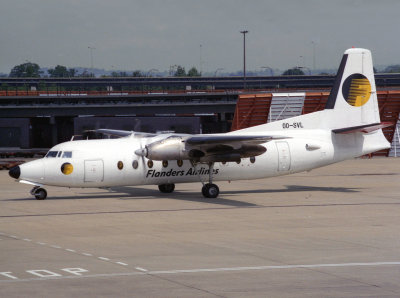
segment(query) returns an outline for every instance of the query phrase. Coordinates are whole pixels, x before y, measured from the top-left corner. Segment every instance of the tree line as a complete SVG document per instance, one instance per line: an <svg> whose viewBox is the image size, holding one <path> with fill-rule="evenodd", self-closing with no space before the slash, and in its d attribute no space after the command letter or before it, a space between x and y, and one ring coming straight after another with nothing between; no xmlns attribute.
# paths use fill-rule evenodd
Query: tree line
<svg viewBox="0 0 400 298"><path fill-rule="evenodd" d="M83 77L94 77L94 74L86 70L79 74L77 70L73 68L67 68L66 66L58 65L55 67L47 70L47 74L42 70L38 64L30 62L25 62L27 63L20 64L13 67L10 72L9 77L43 77L60 78ZM192 77L200 77L201 73L194 67L190 68L188 72L186 72L185 68L180 65L176 67L176 71L171 75L178 77L183 77L187 76ZM152 74L136 70L131 73L127 72L117 72L113 71L111 74L111 77L148 77Z"/></svg>
<svg viewBox="0 0 400 298"><path fill-rule="evenodd" d="M77 70L73 68L67 68L66 66L58 65L55 67L47 70L47 74L42 70L38 64L30 62L28 62L14 66L10 72L9 77L43 77L60 78L83 77L94 77L93 73L86 70L78 74ZM195 66L186 71L184 66L176 65L170 74L171 76L180 77L201 77L202 75ZM113 71L110 75L103 75L103 77L151 77L150 71L147 73L137 70L131 73L123 71L124 72L117 72ZM283 72L282 75L305 75L302 67L294 67ZM390 65L383 70L382 73L400 73L400 65ZM374 73L377 73L376 69L374 67Z"/></svg>

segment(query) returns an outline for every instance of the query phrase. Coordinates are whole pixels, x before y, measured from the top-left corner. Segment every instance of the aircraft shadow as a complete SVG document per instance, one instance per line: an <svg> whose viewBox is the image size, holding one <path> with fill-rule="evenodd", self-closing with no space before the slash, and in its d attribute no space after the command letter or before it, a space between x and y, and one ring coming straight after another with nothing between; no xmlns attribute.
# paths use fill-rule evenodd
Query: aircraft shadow
<svg viewBox="0 0 400 298"><path fill-rule="evenodd" d="M126 187L113 187L112 190L121 193L129 194L130 195L119 198L123 200L130 199L136 199L137 196L142 197L147 197L158 198L162 197L167 198L171 198L177 200L197 202L204 203L209 203L218 205L222 205L236 207L254 207L259 205L246 202L228 199L223 198L223 194L216 199L211 199L205 198L199 193L201 192L181 191L177 190L172 193L168 194L162 194L157 190L142 189L138 188Z"/></svg>
<svg viewBox="0 0 400 298"><path fill-rule="evenodd" d="M71 196L54 197L50 195L46 200L79 200L102 199L109 199L132 200L144 199L144 200L168 198L178 200L205 203L209 203L217 205L236 207L255 207L259 205L236 200L224 199L222 196L216 199L209 199L205 198L198 192L175 191L169 194L161 193L157 190L136 188L132 187L113 187L109 191L101 192L85 193L81 195ZM36 200L28 195L26 198L22 198L8 199L3 201L29 201Z"/></svg>
<svg viewBox="0 0 400 298"><path fill-rule="evenodd" d="M297 185L287 185L286 184L285 189L267 189L245 190L229 191L225 191L222 193L229 194L254 193L279 193L302 192L306 192L304 191L311 192L319 191L326 192L334 192L349 193L353 193L360 192L360 188L333 187L320 187Z"/></svg>
<svg viewBox="0 0 400 298"><path fill-rule="evenodd" d="M108 199L119 199L123 200L136 199L149 199L172 198L177 200L207 203L237 207L254 207L259 205L241 201L223 198L224 194L233 195L249 194L276 193L305 192L313 192L317 191L328 192L354 193L359 192L359 188L333 187L320 187L297 185L287 185L282 189L263 189L222 191L220 195L217 199L208 199L203 197L198 191L194 192L188 191L175 191L170 194L161 193L157 190L132 187L112 187L109 191L99 192L85 193L81 195L71 196L54 197L50 196L46 200L57 200ZM24 198L8 199L3 201L30 201L34 199L32 196Z"/></svg>

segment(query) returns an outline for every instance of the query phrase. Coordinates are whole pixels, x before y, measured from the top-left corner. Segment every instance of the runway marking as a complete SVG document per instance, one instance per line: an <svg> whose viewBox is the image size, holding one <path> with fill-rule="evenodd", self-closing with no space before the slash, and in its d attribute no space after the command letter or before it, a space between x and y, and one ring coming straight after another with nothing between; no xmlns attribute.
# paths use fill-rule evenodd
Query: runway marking
<svg viewBox="0 0 400 298"><path fill-rule="evenodd" d="M149 271L141 267L135 267L135 269L136 269L143 272L147 272Z"/></svg>
<svg viewBox="0 0 400 298"><path fill-rule="evenodd" d="M110 259L105 257L97 257L92 254L83 252L79 252L73 249L68 248L64 248L60 246L56 245L52 245L44 242L37 241L33 243L40 245L49 247L57 249L63 249L66 251L73 253L78 253L85 256L90 257L94 257L98 259L120 265L127 266L128 266L128 264ZM28 242L32 242L34 240L27 238L21 238L15 235L5 234L7 233L0 232L0 235L17 239L23 240Z"/></svg>
<svg viewBox="0 0 400 298"><path fill-rule="evenodd" d="M264 270L285 269L294 269L311 268L309 269L318 268L341 267L347 267L370 266L381 266L396 265L400 265L400 262L373 262L369 263L350 263L328 264L321 264L299 265L274 265L264 266L242 267L232 267L218 268L192 269L176 270L154 271L148 273L155 274L167 274L190 273L213 272L236 271Z"/></svg>
<svg viewBox="0 0 400 298"><path fill-rule="evenodd" d="M0 276L1 275L5 276L11 279L18 279L18 278L10 274L13 272L0 272Z"/></svg>
<svg viewBox="0 0 400 298"><path fill-rule="evenodd" d="M75 279L88 278L109 277L131 276L140 275L153 275L176 274L201 273L210 272L221 272L234 271L238 272L242 271L267 270L303 269L310 268L327 268L350 267L365 267L388 266L400 266L400 261L395 261L393 262L380 262L358 263L349 263L327 264L314 264L292 265L278 265L243 267L234 267L212 268L193 269L173 270L149 271L117 273L96 274L65 276L57 276L48 274L47 276L35 278L17 279L12 278L5 280L0 280L0 284L5 283L26 282L33 281L54 280L65 279ZM2 272L3 275L10 274L10 272ZM46 270L34 270L34 272L42 271Z"/></svg>

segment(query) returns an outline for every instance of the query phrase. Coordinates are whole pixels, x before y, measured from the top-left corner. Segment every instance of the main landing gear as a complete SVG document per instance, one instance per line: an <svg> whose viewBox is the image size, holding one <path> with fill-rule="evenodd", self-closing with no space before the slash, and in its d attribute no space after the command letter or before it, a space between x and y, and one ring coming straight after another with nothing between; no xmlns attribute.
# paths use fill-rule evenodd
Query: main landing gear
<svg viewBox="0 0 400 298"><path fill-rule="evenodd" d="M212 183L214 162L213 164L211 161L208 165L209 165L209 183L203 184L202 191L203 196L206 198L217 198L219 194L219 187L215 184Z"/></svg>
<svg viewBox="0 0 400 298"><path fill-rule="evenodd" d="M216 198L219 194L219 188L217 185L210 183L206 183L208 184L204 184L202 188L202 193L205 198Z"/></svg>
<svg viewBox="0 0 400 298"><path fill-rule="evenodd" d="M36 196L34 197L38 200L45 200L47 197L47 191L39 186L35 186L31 191L31 195Z"/></svg>

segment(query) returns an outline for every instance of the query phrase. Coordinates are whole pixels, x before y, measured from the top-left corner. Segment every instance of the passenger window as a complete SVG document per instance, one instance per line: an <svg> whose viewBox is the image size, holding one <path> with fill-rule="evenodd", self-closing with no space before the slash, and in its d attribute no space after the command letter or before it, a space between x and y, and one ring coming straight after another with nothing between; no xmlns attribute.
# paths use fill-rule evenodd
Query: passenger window
<svg viewBox="0 0 400 298"><path fill-rule="evenodd" d="M46 156L48 158L52 158L57 157L58 151L49 151Z"/></svg>
<svg viewBox="0 0 400 298"><path fill-rule="evenodd" d="M72 151L65 151L62 156L62 158L72 158Z"/></svg>

